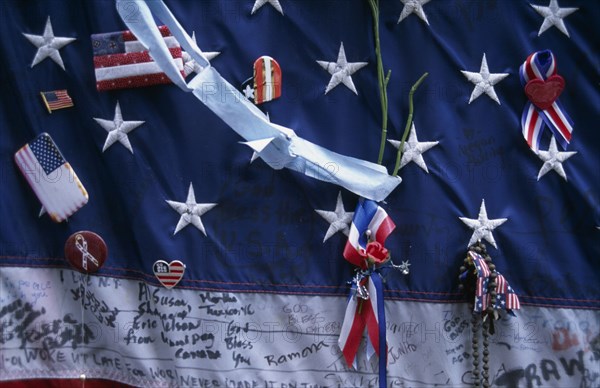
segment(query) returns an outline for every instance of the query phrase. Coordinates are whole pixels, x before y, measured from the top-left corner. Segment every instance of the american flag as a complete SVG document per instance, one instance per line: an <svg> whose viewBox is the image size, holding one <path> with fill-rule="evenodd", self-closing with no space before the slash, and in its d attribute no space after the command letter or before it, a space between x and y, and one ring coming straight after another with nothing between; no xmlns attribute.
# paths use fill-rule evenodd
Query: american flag
<svg viewBox="0 0 600 388"><path fill-rule="evenodd" d="M68 94L67 90L55 90L57 91L40 92L41 96L46 107L49 113L55 110L66 108L74 106L73 102L71 98Z"/></svg>
<svg viewBox="0 0 600 388"><path fill-rule="evenodd" d="M199 291L228 292L251 302L266 301L276 321L285 303L303 302L330 321L341 323L354 266L342 257L348 237L339 231L323 242L328 226L314 209L334 210L340 189L344 210L354 211L359 196L334 184L321 182L288 169L275 170L259 158L250 163L253 151L236 143L242 140L227 124L189 94L172 85L97 93L92 34L127 30L113 0L89 0L84 2L31 0L0 3L0 80L12 98L3 98L0 111L0 215L0 274L16 285L20 279L11 270L40 265L48 266L34 276L41 281L63 270L62 252L67 226L94 229L104 238L112 253L98 276L161 287L151 268L158 257L178 257L188 265L178 288L168 291L199 305ZM429 173L412 161L398 171L403 181L380 205L397 225L385 244L395 260L411 260L410 276L387 275L385 286L385 307L401 313L387 316L390 324L418 323L417 351L390 362L389 373L402 377L404 385L461 386L463 373L471 367L468 361L456 365L445 355L448 342L426 332L445 316L441 311L464 314L464 294L458 290L456 275L472 232L457 217L473 218L484 197L489 219L509 219L492 233L497 245L488 252L531 314L518 314L514 327L523 327L534 315L550 321L578 321L581 313L594 329L600 307L600 229L600 132L597 128L599 100L598 57L600 2L584 0L558 0L559 7L578 10L552 24L533 7L549 8L550 0L443 0L419 1L381 0L378 20L384 76L389 69L387 139L400 140L407 120L410 88L425 71L430 74L414 94L413 118L418 141L440 143L421 155ZM258 106L273 122L292 129L302 138L341 154L376 163L383 123L373 20L367 0L284 0L266 2L252 14L255 0L215 1L164 0L183 28L196 34L198 46L206 52L219 48L221 55L210 64L236 88L250 77L253 61L266 54L277 60L283 72L281 98ZM566 86L559 98L575 125L568 149L578 154L562 163L568 181L553 171L536 180L543 163L524 141L520 119L528 100L519 76L519 67L532 53L552 49ZM16 150L44 130L52 135L90 191L91 199L66 225L35 217L37 205L11 159ZM116 100L122 104L124 116L146 120L148 130L134 132L138 146L134 156L127 152L100 153L107 133L87 129L94 117L112 117ZM172 236L178 218L164 200L181 200L193 180L198 202L220 204L202 217L208 237L191 226ZM59 50L67 72L49 58L30 68L36 50L21 33L40 34L49 14L56 36L78 38ZM549 344L535 343L536 351L524 352L511 341L512 351L494 359L509 372L544 359L573 358L586 345L555 354ZM348 63L369 63L351 76L358 95L342 84L324 94L331 77L316 61L336 62L342 40ZM39 91L66 88L77 103L75 109L50 115L40 111ZM285 364L285 368L300 374L299 367L330 364L334 342L312 357ZM486 91L495 92L500 104L461 72L481 73L509 74ZM98 344L127 357L137 356L132 347L105 334ZM264 343L278 355L300 350L295 342ZM381 165L392 173L397 149L386 144ZM578 386L583 377L577 370L571 380L543 381L547 385ZM430 361L451 376L435 379L436 368L408 368L408 361L423 366ZM42 362L20 369L15 377L32 378ZM82 302L65 301L61 315L78 312ZM538 149L547 151L552 132L544 129ZM333 381L311 371L313 384L335 385ZM218 372L223 364L193 360L195 364ZM125 46L124 33L118 32L107 46ZM539 324L538 339L551 338L550 327ZM172 359L173 354L157 345L153 353ZM121 297L126 310L135 310L138 304ZM266 363L259 352L251 367ZM268 381L271 372L250 372ZM106 289L102 291L121 298L120 290ZM51 377L56 365L49 362L45 369ZM391 348L401 336L389 334ZM156 379L165 386L183 383ZM469 103L473 91L485 92ZM118 317L123 324L134 314ZM73 372L81 365L67 363ZM283 15L272 4L280 3ZM237 371L221 373L228 378ZM155 23L166 23L157 15ZM338 329L331 332L337 342Z"/></svg>
<svg viewBox="0 0 600 388"><path fill-rule="evenodd" d="M23 175L33 190L46 211L53 221L62 222L88 202L88 193L78 178L70 164L65 160L49 134L43 133L17 151L15 155L15 162Z"/></svg>
<svg viewBox="0 0 600 388"><path fill-rule="evenodd" d="M94 70L96 79L96 86L98 91L143 87L159 84L167 84L171 82L155 63L145 48L130 31L94 34L91 36L93 51ZM184 75L184 67L181 48L166 26L160 26L159 30L169 50L177 65L179 71Z"/></svg>

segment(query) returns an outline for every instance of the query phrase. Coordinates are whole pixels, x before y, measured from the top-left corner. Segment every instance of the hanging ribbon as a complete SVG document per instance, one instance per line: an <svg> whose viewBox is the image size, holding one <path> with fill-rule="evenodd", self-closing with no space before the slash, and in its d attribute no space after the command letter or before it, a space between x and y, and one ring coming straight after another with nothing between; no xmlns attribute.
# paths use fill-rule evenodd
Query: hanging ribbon
<svg viewBox="0 0 600 388"><path fill-rule="evenodd" d="M505 277L495 270L491 271L488 265L483 257L474 251L469 251L469 258L472 262L475 268L476 282L474 302L474 312L479 313L485 313L488 308L492 305L492 301L490 297L489 283L492 272L496 274L496 296L492 306L494 310L507 310L511 315L515 315L512 310L520 309L520 303L517 295L505 279ZM468 269L461 275L461 279L465 279L470 274Z"/></svg>
<svg viewBox="0 0 600 388"><path fill-rule="evenodd" d="M529 100L526 104L521 119L522 131L527 143L534 152L538 152L541 137L546 126L550 129L562 148L566 149L571 139L574 124L564 108L558 99L565 86L565 81L557 72L556 60L551 50L545 50L532 53L520 67L519 72L521 83Z"/></svg>
<svg viewBox="0 0 600 388"><path fill-rule="evenodd" d="M384 166L333 152L297 136L293 130L270 122L264 113L248 100L213 68L197 45L182 27L162 0L117 0L116 3L119 14L129 29L147 49L156 63L172 82L184 91L190 92L244 139L270 167L277 169L288 168L313 178L339 185L358 195L378 201L385 199L402 180L398 177L390 176ZM183 78L155 24L152 13L166 25L182 47L197 64L199 73L188 83Z"/></svg>
<svg viewBox="0 0 600 388"><path fill-rule="evenodd" d="M376 353L379 358L379 387L386 387L387 348L386 327L382 278L377 269L373 268L358 273L356 278L352 282L352 286L338 342L348 366L356 366L356 356L365 328L367 332L367 356L369 360Z"/></svg>
<svg viewBox="0 0 600 388"><path fill-rule="evenodd" d="M385 314L383 288L383 282L379 270L391 262L389 252L383 245L388 236L395 229L395 224L385 211L373 201L362 198L358 202L350 229L349 237L343 253L344 258L354 265L358 267L356 276L352 281L352 285L344 319L338 342L348 366L356 366L355 362L356 356L365 328L367 332L367 358L369 359L376 353L379 357L379 387L386 387L387 348Z"/></svg>

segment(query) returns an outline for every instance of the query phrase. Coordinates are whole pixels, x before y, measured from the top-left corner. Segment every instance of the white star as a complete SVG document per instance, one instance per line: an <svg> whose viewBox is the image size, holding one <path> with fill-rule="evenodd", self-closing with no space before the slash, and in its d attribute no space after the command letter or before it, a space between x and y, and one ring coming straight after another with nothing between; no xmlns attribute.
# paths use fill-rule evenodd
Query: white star
<svg viewBox="0 0 600 388"><path fill-rule="evenodd" d="M31 65L33 67L45 59L49 57L64 70L65 70L64 64L59 52L60 49L75 40L75 38L55 37L53 31L50 16L48 16L43 35L35 35L23 33L24 36L38 49Z"/></svg>
<svg viewBox="0 0 600 388"><path fill-rule="evenodd" d="M500 102L495 92L494 87L496 84L509 75L508 73L490 73L487 62L485 52L483 56L479 73L462 70L461 71L466 78L475 85L475 87L470 97L469 104L481 95L485 93L500 105Z"/></svg>
<svg viewBox="0 0 600 388"><path fill-rule="evenodd" d="M182 53L182 57L184 64L184 73L186 77L190 74L196 72L194 73L199 73L202 71L203 67L193 60L190 54L184 51ZM220 54L220 52L202 52L208 61L210 61ZM195 34L195 30L192 33L192 38L193 42L197 44Z"/></svg>
<svg viewBox="0 0 600 388"><path fill-rule="evenodd" d="M399 23L411 14L414 13L429 25L426 15L422 7L431 0L401 0L404 5L401 14L397 23Z"/></svg>
<svg viewBox="0 0 600 388"><path fill-rule="evenodd" d="M537 35L539 36L548 29L553 26L555 26L563 33L567 36L570 37L570 36L564 22L563 18L564 18L578 10L578 8L560 8L558 4L558 0L550 0L549 6L542 6L530 4L540 15L544 17L544 20Z"/></svg>
<svg viewBox="0 0 600 388"><path fill-rule="evenodd" d="M459 217L459 219L474 231L468 244L470 246L483 238L489 242L493 247L498 248L491 232L496 228L508 220L505 218L488 220L488 218L484 200L482 198L478 219L471 219L464 217Z"/></svg>
<svg viewBox="0 0 600 388"><path fill-rule="evenodd" d="M410 162L414 162L428 174L428 168L423 158L422 154L438 144L438 141L428 142L419 142L418 140L414 123L413 122L408 139L405 143L400 164L400 169ZM388 140L397 150L400 146L402 141L394 140Z"/></svg>
<svg viewBox="0 0 600 388"><path fill-rule="evenodd" d="M218 204L216 203L196 203L195 195L193 185L194 184L190 183L187 198L185 203L168 200L166 201L174 210L178 212L181 216L174 232L173 235L177 234L182 229L188 225L191 224L201 231L206 236L206 232L204 226L200 217Z"/></svg>
<svg viewBox="0 0 600 388"><path fill-rule="evenodd" d="M347 62L343 44L341 41L337 62L329 62L317 60L317 63L324 69L329 72L332 76L326 89L325 94L337 86L342 83L356 94L358 94L352 80L351 75L369 63L365 62Z"/></svg>
<svg viewBox="0 0 600 388"><path fill-rule="evenodd" d="M244 96L249 99L254 99L254 88L248 84L243 91Z"/></svg>
<svg viewBox="0 0 600 388"><path fill-rule="evenodd" d="M329 227L322 242L326 241L332 236L341 230L347 237L349 233L349 225L354 217L354 212L346 212L344 208L341 192L339 192L338 195L335 210L333 211L320 210L314 209L318 214L330 223Z"/></svg>
<svg viewBox="0 0 600 388"><path fill-rule="evenodd" d="M541 168L538 174L537 180L539 181L541 177L551 170L555 170L563 179L568 180L564 169L562 163L572 156L578 152L562 152L558 151L555 138L552 136L549 147L548 151L538 151L537 155L544 163Z"/></svg>
<svg viewBox="0 0 600 388"><path fill-rule="evenodd" d="M251 157L250 163L252 163L259 157L259 153L255 151L253 151L253 153ZM270 116L268 112L266 114L266 118L269 123L270 121ZM252 89L252 95L254 95L254 89Z"/></svg>
<svg viewBox="0 0 600 388"><path fill-rule="evenodd" d="M98 118L93 118L97 123L108 132L108 134L103 148L103 152L116 142L118 141L128 149L133 155L133 150L127 135L131 131L144 123L144 121L124 121L122 115L119 103L117 100L114 117L112 121Z"/></svg>
<svg viewBox="0 0 600 388"><path fill-rule="evenodd" d="M253 14L264 5L267 3L271 4L277 11L283 15L284 14L280 3L279 0L255 0L251 14Z"/></svg>

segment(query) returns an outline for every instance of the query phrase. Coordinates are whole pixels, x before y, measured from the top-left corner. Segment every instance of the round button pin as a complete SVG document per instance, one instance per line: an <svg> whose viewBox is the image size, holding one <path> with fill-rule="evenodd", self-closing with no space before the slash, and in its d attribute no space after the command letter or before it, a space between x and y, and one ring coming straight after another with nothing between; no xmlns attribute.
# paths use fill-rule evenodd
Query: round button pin
<svg viewBox="0 0 600 388"><path fill-rule="evenodd" d="M108 250L104 241L100 236L93 232L89 231L80 231L71 235L67 240L65 244L65 256L72 266L82 273L92 273L97 271L104 263L107 257Z"/></svg>

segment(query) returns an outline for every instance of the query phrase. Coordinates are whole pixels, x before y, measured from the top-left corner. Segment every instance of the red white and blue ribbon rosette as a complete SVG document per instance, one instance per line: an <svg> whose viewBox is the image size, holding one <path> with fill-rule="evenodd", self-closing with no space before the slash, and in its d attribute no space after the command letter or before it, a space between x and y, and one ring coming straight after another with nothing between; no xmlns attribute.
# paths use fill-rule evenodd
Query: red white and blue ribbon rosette
<svg viewBox="0 0 600 388"><path fill-rule="evenodd" d="M549 49L532 53L520 67L519 72L521 83L529 100L526 104L521 119L521 123L523 135L531 149L537 153L545 127L548 127L563 149L566 149L571 139L574 124L558 98L565 86L565 80L558 74L555 56Z"/></svg>

